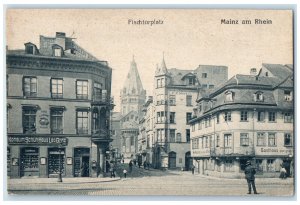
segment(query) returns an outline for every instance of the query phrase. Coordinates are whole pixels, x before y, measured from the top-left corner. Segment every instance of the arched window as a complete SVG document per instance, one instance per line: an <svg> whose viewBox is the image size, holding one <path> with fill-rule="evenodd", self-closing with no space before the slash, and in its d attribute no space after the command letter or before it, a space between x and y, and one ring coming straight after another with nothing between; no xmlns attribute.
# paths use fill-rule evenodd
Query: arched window
<svg viewBox="0 0 300 205"><path fill-rule="evenodd" d="M234 92L230 91L226 91L225 94L225 102L233 102L234 100Z"/></svg>
<svg viewBox="0 0 300 205"><path fill-rule="evenodd" d="M254 93L254 101L263 101L264 100L263 93L264 92L258 91Z"/></svg>

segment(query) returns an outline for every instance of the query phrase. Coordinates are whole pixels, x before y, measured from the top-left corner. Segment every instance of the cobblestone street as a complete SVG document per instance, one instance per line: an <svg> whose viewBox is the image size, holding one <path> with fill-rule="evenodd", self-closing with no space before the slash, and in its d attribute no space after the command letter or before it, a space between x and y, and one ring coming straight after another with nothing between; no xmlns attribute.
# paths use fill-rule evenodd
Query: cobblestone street
<svg viewBox="0 0 300 205"><path fill-rule="evenodd" d="M135 168L133 172L140 172L139 177L118 178L100 178L96 179L90 178L66 178L62 183L56 182L56 179L36 179L32 180L28 179L13 179L8 181L8 185L9 193L14 194L37 195L92 195L96 196L101 195L112 195L116 196L123 195L160 195L182 195L205 196L244 196L251 197L274 196L293 196L293 179L282 180L277 178L260 178L256 179L256 183L259 194L257 195L247 195L247 184L245 179L227 179L215 178L198 175L192 175L191 172L168 171L164 172L156 170L147 170Z"/></svg>

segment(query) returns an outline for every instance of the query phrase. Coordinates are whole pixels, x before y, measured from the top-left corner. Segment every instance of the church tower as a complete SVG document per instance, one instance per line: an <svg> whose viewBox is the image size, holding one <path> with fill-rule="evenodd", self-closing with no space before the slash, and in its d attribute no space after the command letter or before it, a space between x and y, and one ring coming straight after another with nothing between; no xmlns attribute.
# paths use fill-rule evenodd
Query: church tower
<svg viewBox="0 0 300 205"><path fill-rule="evenodd" d="M129 73L128 73L124 84L120 94L121 98L121 113L123 116L130 112L131 111L137 111L139 115L141 114L141 110L146 98L146 92L143 88L143 86L137 69L137 65L133 57L130 68Z"/></svg>
<svg viewBox="0 0 300 205"><path fill-rule="evenodd" d="M143 88L143 86L137 69L137 65L133 57L130 67L129 73L127 74L125 82L122 89L120 93L121 101L121 112L122 118L121 120L122 154L125 160L134 159L136 154L138 150L137 146L138 144L139 122L140 118L142 114L142 108L145 103L146 97L146 92Z"/></svg>

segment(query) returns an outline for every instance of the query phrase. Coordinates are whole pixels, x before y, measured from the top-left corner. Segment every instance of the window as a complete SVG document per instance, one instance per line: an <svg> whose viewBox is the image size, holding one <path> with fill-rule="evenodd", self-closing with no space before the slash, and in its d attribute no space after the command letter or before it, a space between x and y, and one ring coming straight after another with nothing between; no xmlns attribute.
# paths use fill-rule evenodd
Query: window
<svg viewBox="0 0 300 205"><path fill-rule="evenodd" d="M23 133L26 134L36 133L36 109L33 108L35 107L25 107L27 108L23 108L23 116L22 120L23 126Z"/></svg>
<svg viewBox="0 0 300 205"><path fill-rule="evenodd" d="M192 113L186 113L186 121L187 125L188 123L191 119L192 117Z"/></svg>
<svg viewBox="0 0 300 205"><path fill-rule="evenodd" d="M170 112L170 123L175 123L175 112Z"/></svg>
<svg viewBox="0 0 300 205"><path fill-rule="evenodd" d="M225 112L225 114L224 118L225 122L230 121L231 121L231 112Z"/></svg>
<svg viewBox="0 0 300 205"><path fill-rule="evenodd" d="M232 147L232 135L230 134L224 134L224 146L227 147Z"/></svg>
<svg viewBox="0 0 300 205"><path fill-rule="evenodd" d="M209 89L213 89L214 87L214 85L209 85Z"/></svg>
<svg viewBox="0 0 300 205"><path fill-rule="evenodd" d="M159 112L157 112L157 123L165 123L166 121L165 112L163 111Z"/></svg>
<svg viewBox="0 0 300 205"><path fill-rule="evenodd" d="M188 95L186 97L186 105L188 106L192 106L192 96Z"/></svg>
<svg viewBox="0 0 300 205"><path fill-rule="evenodd" d="M249 146L249 138L248 133L241 133L240 136L240 145L243 146Z"/></svg>
<svg viewBox="0 0 300 205"><path fill-rule="evenodd" d="M99 122L100 124L99 119L99 115L98 110L94 110L92 114L92 127L93 133L97 133L99 130Z"/></svg>
<svg viewBox="0 0 300 205"><path fill-rule="evenodd" d="M62 98L63 96L63 80L61 79L51 79L51 92L52 98Z"/></svg>
<svg viewBox="0 0 300 205"><path fill-rule="evenodd" d="M51 133L54 134L62 134L63 132L63 109L54 108L50 110L51 118Z"/></svg>
<svg viewBox="0 0 300 205"><path fill-rule="evenodd" d="M285 114L284 112L284 122L287 123L291 123L292 121L292 114L290 112L286 112Z"/></svg>
<svg viewBox="0 0 300 205"><path fill-rule="evenodd" d="M88 132L88 111L80 110L78 110L77 113L77 134L87 134Z"/></svg>
<svg viewBox="0 0 300 205"><path fill-rule="evenodd" d="M268 136L268 146L273 146L271 147L277 146L275 133L269 133Z"/></svg>
<svg viewBox="0 0 300 205"><path fill-rule="evenodd" d="M265 115L264 111L258 111L258 120L259 122L263 122L265 118Z"/></svg>
<svg viewBox="0 0 300 205"><path fill-rule="evenodd" d="M284 97L285 101L292 101L292 91L285 90L284 93Z"/></svg>
<svg viewBox="0 0 300 205"><path fill-rule="evenodd" d="M161 87L164 87L165 85L165 79L163 77L161 80Z"/></svg>
<svg viewBox="0 0 300 205"><path fill-rule="evenodd" d="M169 104L172 105L176 105L176 96L174 95L170 95L169 98Z"/></svg>
<svg viewBox="0 0 300 205"><path fill-rule="evenodd" d="M268 76L268 72L265 72L265 76Z"/></svg>
<svg viewBox="0 0 300 205"><path fill-rule="evenodd" d="M269 112L269 117L268 115L269 119L269 122L275 122L276 118L276 113L274 112Z"/></svg>
<svg viewBox="0 0 300 205"><path fill-rule="evenodd" d="M225 102L233 102L234 100L234 93L230 91L226 91L225 94Z"/></svg>
<svg viewBox="0 0 300 205"><path fill-rule="evenodd" d="M190 142L190 130L188 129L186 129L186 142Z"/></svg>
<svg viewBox="0 0 300 205"><path fill-rule="evenodd" d="M173 142L171 143L175 142L175 129L170 129L170 142Z"/></svg>
<svg viewBox="0 0 300 205"><path fill-rule="evenodd" d="M99 101L101 101L103 97L106 98L104 97L106 96L102 96L102 84L98 83L94 83L93 95L94 100Z"/></svg>
<svg viewBox="0 0 300 205"><path fill-rule="evenodd" d="M207 78L207 73L202 73L202 78Z"/></svg>
<svg viewBox="0 0 300 205"><path fill-rule="evenodd" d="M201 142L201 148L204 148L204 137L200 137L202 138L199 138Z"/></svg>
<svg viewBox="0 0 300 205"><path fill-rule="evenodd" d="M181 133L177 133L176 136L176 142L181 142Z"/></svg>
<svg viewBox="0 0 300 205"><path fill-rule="evenodd" d="M133 146L134 144L134 136L131 136L130 139L130 145Z"/></svg>
<svg viewBox="0 0 300 205"><path fill-rule="evenodd" d="M196 131L195 130L195 123L193 123L192 126L192 132Z"/></svg>
<svg viewBox="0 0 300 205"><path fill-rule="evenodd" d="M59 57L61 57L62 53L62 52L60 48L55 48L54 51L54 56Z"/></svg>
<svg viewBox="0 0 300 205"><path fill-rule="evenodd" d="M189 77L188 80L188 85L195 85L195 77Z"/></svg>
<svg viewBox="0 0 300 205"><path fill-rule="evenodd" d="M202 88L207 88L207 84L202 84Z"/></svg>
<svg viewBox="0 0 300 205"><path fill-rule="evenodd" d="M159 79L157 79L157 88L160 88L161 86L161 80Z"/></svg>
<svg viewBox="0 0 300 205"><path fill-rule="evenodd" d="M199 106L198 111L199 109L199 114L202 110L202 103L200 103Z"/></svg>
<svg viewBox="0 0 300 205"><path fill-rule="evenodd" d="M76 82L76 94L77 99L87 99L88 97L88 81L78 80Z"/></svg>
<svg viewBox="0 0 300 205"><path fill-rule="evenodd" d="M274 159L268 159L267 162L267 171L272 172L276 171L275 170L274 161Z"/></svg>
<svg viewBox="0 0 300 205"><path fill-rule="evenodd" d="M260 91L259 91L255 93L254 96L254 101L259 102L263 101L264 100L263 95L264 94Z"/></svg>
<svg viewBox="0 0 300 205"><path fill-rule="evenodd" d="M206 136L204 137L205 141L205 148L208 148L208 137Z"/></svg>
<svg viewBox="0 0 300 205"><path fill-rule="evenodd" d="M292 138L290 133L285 133L284 136L284 146L292 146Z"/></svg>
<svg viewBox="0 0 300 205"><path fill-rule="evenodd" d="M220 136L218 134L216 137L216 147L220 147Z"/></svg>
<svg viewBox="0 0 300 205"><path fill-rule="evenodd" d="M28 45L26 45L25 49L25 53L28 54L34 54L34 46Z"/></svg>
<svg viewBox="0 0 300 205"><path fill-rule="evenodd" d="M219 117L219 113L217 114L216 115L217 124L220 122Z"/></svg>
<svg viewBox="0 0 300 205"><path fill-rule="evenodd" d="M198 130L201 130L202 128L202 122L200 120L198 123Z"/></svg>
<svg viewBox="0 0 300 205"><path fill-rule="evenodd" d="M246 111L241 111L241 121L248 121L248 112Z"/></svg>
<svg viewBox="0 0 300 205"><path fill-rule="evenodd" d="M265 134L263 133L257 133L257 146L265 146L266 145L266 141Z"/></svg>
<svg viewBox="0 0 300 205"><path fill-rule="evenodd" d="M35 77L24 77L23 80L23 92L24 96L31 97L36 97L37 95L37 78Z"/></svg>
<svg viewBox="0 0 300 205"><path fill-rule="evenodd" d="M193 139L192 142L192 149L198 149L199 147L199 139Z"/></svg>

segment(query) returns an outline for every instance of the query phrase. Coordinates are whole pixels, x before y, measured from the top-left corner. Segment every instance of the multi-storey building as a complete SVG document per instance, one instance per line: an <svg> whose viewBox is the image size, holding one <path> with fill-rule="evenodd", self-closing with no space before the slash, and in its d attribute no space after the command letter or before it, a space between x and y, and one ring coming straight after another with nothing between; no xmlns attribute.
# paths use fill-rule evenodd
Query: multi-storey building
<svg viewBox="0 0 300 205"><path fill-rule="evenodd" d="M6 59L7 65L7 160L8 176L15 178L26 176L49 177L55 177L61 172L64 177L97 177L105 170L104 158L110 142L109 121L110 111L113 107L111 99L111 79L112 71L107 62L98 60L74 42L72 38L66 37L65 33L57 32L55 37L40 36L40 49L33 43L25 43L25 50L8 50Z"/></svg>
<svg viewBox="0 0 300 205"><path fill-rule="evenodd" d="M124 85L120 93L121 99L121 112L122 116L120 120L121 124L121 154L126 162L134 158L138 150L138 145L139 121L142 114L142 108L145 102L146 96L146 92L143 88L141 80L138 72L136 63L134 58L131 63L130 69L125 81Z"/></svg>
<svg viewBox="0 0 300 205"><path fill-rule="evenodd" d="M192 163L190 149L190 127L188 123L192 117L193 111L199 88L206 90L212 89L221 83L225 82L228 78L228 68L225 66L200 65L194 70L167 69L164 58L160 67L157 67L154 80L155 84L154 91L155 123L153 153L153 158L152 163L155 168L175 168L190 169Z"/></svg>
<svg viewBox="0 0 300 205"><path fill-rule="evenodd" d="M143 113L143 115L139 123L139 127L138 146L138 152L137 154L141 157L143 162L146 161L150 164L152 164L152 156L153 152L152 152L154 136L154 129L155 111L155 107L153 104L153 96L148 96L148 98L142 109Z"/></svg>
<svg viewBox="0 0 300 205"><path fill-rule="evenodd" d="M293 172L293 95L293 69L292 65L287 65L263 64L262 68L257 75L255 69L251 69L251 75L236 75L220 86L210 92L199 91L195 113L195 118L190 121L191 127L191 154L193 158L196 169L201 174L225 177L239 178L244 176L245 165L247 160L252 160L253 165L257 167L257 176L271 177L278 176L281 165L286 167L289 174Z"/></svg>
<svg viewBox="0 0 300 205"><path fill-rule="evenodd" d="M121 158L121 152L122 148L121 143L121 123L120 123L122 116L120 112L112 112L111 121L111 140L112 138L111 148L112 160L119 159Z"/></svg>

